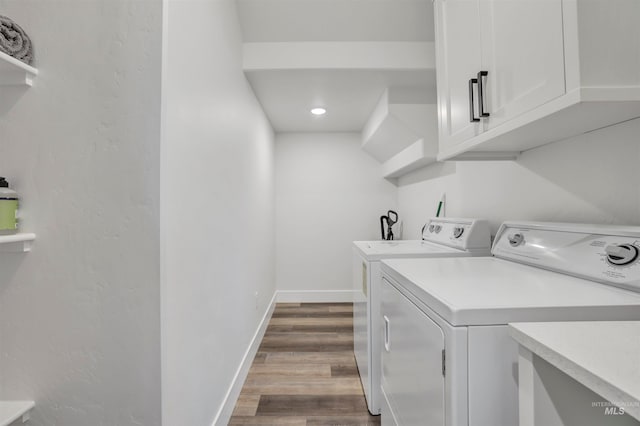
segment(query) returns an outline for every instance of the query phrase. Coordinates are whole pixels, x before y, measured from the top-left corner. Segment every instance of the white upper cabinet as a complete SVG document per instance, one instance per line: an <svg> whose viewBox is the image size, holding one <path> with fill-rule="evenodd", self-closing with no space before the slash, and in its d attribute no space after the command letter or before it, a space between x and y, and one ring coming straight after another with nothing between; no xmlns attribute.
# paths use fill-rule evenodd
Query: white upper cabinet
<svg viewBox="0 0 640 426"><path fill-rule="evenodd" d="M480 39L481 35L479 17L479 0L450 0L441 2L435 5L436 49L437 83L440 130L440 145L455 144L469 139L478 134L480 128L479 121L475 122L470 120L471 115L469 84L479 71L482 66ZM477 104L473 108L477 110Z"/></svg>
<svg viewBox="0 0 640 426"><path fill-rule="evenodd" d="M439 135L439 160L490 159L514 158L519 152L640 116L640 27L636 24L640 16L640 0L435 0Z"/></svg>
<svg viewBox="0 0 640 426"><path fill-rule="evenodd" d="M496 127L508 120L543 104L565 93L562 10L562 0L482 0L480 10L482 50L482 69L489 74L483 78L483 95L490 115L483 121L487 128Z"/></svg>

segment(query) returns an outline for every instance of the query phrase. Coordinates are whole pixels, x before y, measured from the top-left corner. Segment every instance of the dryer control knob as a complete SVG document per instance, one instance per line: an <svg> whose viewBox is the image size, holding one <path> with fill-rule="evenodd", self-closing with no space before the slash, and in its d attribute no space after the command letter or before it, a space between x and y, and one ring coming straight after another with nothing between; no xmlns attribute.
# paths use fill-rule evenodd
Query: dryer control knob
<svg viewBox="0 0 640 426"><path fill-rule="evenodd" d="M435 232L438 233L441 231L442 227L441 225L436 225L435 228Z"/></svg>
<svg viewBox="0 0 640 426"><path fill-rule="evenodd" d="M464 228L462 227L454 227L453 232L454 239L455 238L459 238L462 236L464 232Z"/></svg>
<svg viewBox="0 0 640 426"><path fill-rule="evenodd" d="M638 257L638 248L631 244L622 244L618 245L611 245L606 247L605 251L607 255L607 260L610 264L618 266L622 266L627 265L635 261Z"/></svg>
<svg viewBox="0 0 640 426"><path fill-rule="evenodd" d="M516 247L523 244L524 242L524 235L520 233L515 233L517 234L510 235L508 238L509 243L512 247Z"/></svg>
<svg viewBox="0 0 640 426"><path fill-rule="evenodd" d="M434 231L435 225L431 224L430 224L428 228L429 232L433 233Z"/></svg>

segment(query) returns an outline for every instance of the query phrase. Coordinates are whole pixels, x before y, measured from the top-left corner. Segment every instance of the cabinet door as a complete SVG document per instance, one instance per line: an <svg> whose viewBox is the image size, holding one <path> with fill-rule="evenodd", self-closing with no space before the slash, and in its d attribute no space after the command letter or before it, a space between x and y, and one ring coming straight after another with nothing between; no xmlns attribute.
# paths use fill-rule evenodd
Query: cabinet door
<svg viewBox="0 0 640 426"><path fill-rule="evenodd" d="M388 424L388 418L394 415L398 425L406 426L422 425L437 426L444 426L444 379L442 367L444 343L444 335L442 329L393 286L383 279L382 284L382 310L384 343L382 350L382 388L389 405L387 415L382 420L384 424Z"/></svg>
<svg viewBox="0 0 640 426"><path fill-rule="evenodd" d="M480 127L478 123L470 121L469 79L475 78L481 67L480 32L479 11L479 0L438 0L434 3L435 11L438 97L440 130L440 150L445 151L450 147L478 135Z"/></svg>
<svg viewBox="0 0 640 426"><path fill-rule="evenodd" d="M480 0L480 17L482 36L482 70L488 71L484 86L485 102L491 117L483 120L483 125L488 129L493 128L521 114L531 110L565 93L564 44L563 37L562 0Z"/></svg>

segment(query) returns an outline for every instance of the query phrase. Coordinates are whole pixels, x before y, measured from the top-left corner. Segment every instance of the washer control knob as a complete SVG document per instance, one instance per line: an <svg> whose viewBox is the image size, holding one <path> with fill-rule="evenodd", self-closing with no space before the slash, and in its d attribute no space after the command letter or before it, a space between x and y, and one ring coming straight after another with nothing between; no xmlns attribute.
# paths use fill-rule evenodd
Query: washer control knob
<svg viewBox="0 0 640 426"><path fill-rule="evenodd" d="M433 233L434 231L435 226L434 224L430 224L428 228L429 232Z"/></svg>
<svg viewBox="0 0 640 426"><path fill-rule="evenodd" d="M454 239L455 238L459 238L462 236L464 232L464 228L462 227L454 227L453 232Z"/></svg>
<svg viewBox="0 0 640 426"><path fill-rule="evenodd" d="M442 227L441 225L436 225L435 228L435 232L438 233L441 231Z"/></svg>
<svg viewBox="0 0 640 426"><path fill-rule="evenodd" d="M520 233L515 233L517 234L510 235L508 238L509 243L512 247L516 247L523 244L524 242L524 235Z"/></svg>
<svg viewBox="0 0 640 426"><path fill-rule="evenodd" d="M638 248L631 244L622 244L618 245L610 245L605 248L605 251L607 255L607 260L610 264L614 265L621 266L627 265L635 261L638 257Z"/></svg>

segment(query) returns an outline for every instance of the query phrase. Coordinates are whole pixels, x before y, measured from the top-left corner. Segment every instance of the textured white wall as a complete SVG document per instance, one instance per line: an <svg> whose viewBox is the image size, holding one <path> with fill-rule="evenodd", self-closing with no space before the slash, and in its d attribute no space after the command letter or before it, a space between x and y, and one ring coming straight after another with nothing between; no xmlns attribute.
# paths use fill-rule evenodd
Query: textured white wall
<svg viewBox="0 0 640 426"><path fill-rule="evenodd" d="M276 139L276 237L277 253L276 257L277 285L279 290L298 291L321 290L351 290L351 253L352 241L380 239L379 217L390 209L395 209L397 202L397 188L383 178L380 164L359 148L361 143L359 134L326 133L322 134L279 134Z"/></svg>
<svg viewBox="0 0 640 426"><path fill-rule="evenodd" d="M245 352L275 291L274 252L273 132L243 74L241 64L241 39L233 0L167 0L165 18L163 81L162 202L162 269L163 425L210 425L217 413Z"/></svg>
<svg viewBox="0 0 640 426"><path fill-rule="evenodd" d="M420 170L400 179L399 198L400 213L406 217L405 238L409 238L406 229L419 229L427 217L435 214L437 203L442 193L447 192L447 216L484 217L491 220L494 234L501 222L508 219L640 225L640 190L638 172L640 161L640 119L631 121L525 152L514 162L470 162L448 163Z"/></svg>
<svg viewBox="0 0 640 426"><path fill-rule="evenodd" d="M0 11L18 21L34 39L39 74L33 87L16 99L7 87L0 88L0 175L7 176L21 194L25 229L38 233L34 251L28 254L0 253L0 399L35 399L36 407L29 426L158 425L160 421L160 345L159 230L160 46L161 1L76 0L60 1L26 0L1 0Z"/></svg>

